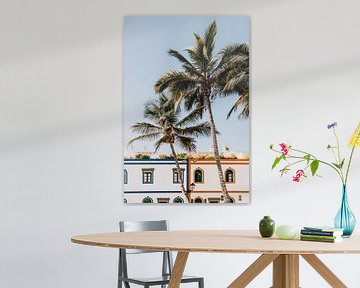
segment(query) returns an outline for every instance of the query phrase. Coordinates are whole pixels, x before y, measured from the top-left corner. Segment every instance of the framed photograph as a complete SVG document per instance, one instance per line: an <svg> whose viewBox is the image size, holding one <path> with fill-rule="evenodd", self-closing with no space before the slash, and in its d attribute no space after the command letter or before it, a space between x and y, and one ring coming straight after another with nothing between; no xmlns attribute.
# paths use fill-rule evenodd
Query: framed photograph
<svg viewBox="0 0 360 288"><path fill-rule="evenodd" d="M250 130L249 119L250 113L249 64L249 18L244 16L125 16L124 48L124 203L194 204L215 203L249 204L250 200L250 164L249 160Z"/></svg>

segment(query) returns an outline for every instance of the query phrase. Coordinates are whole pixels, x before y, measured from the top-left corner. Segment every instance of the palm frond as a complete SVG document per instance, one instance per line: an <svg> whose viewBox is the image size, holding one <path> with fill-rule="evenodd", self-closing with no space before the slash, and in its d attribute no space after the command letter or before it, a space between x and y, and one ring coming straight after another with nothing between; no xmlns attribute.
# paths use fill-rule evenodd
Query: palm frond
<svg viewBox="0 0 360 288"><path fill-rule="evenodd" d="M140 133L140 134L157 133L161 131L162 127L157 126L150 123L144 122L139 122L135 124L132 127L133 132Z"/></svg>
<svg viewBox="0 0 360 288"><path fill-rule="evenodd" d="M192 136L190 135L197 136L209 136L211 135L211 131L210 124L207 122L203 122L193 126L189 126L179 131L183 136Z"/></svg>
<svg viewBox="0 0 360 288"><path fill-rule="evenodd" d="M192 62L192 64L197 70L201 71L202 74L204 70L204 62L205 60L202 54L204 53L202 51L199 55L196 47L193 48L187 48L186 47L185 52L186 50Z"/></svg>
<svg viewBox="0 0 360 288"><path fill-rule="evenodd" d="M179 127L183 127L183 126L195 123L196 121L202 117L203 113L204 107L196 107L196 108L184 117L179 121L177 122L177 126Z"/></svg>
<svg viewBox="0 0 360 288"><path fill-rule="evenodd" d="M223 88L223 92L227 94L230 94L236 92L241 95L243 91L249 89L249 76L247 73L243 72L242 72L230 78L226 83Z"/></svg>
<svg viewBox="0 0 360 288"><path fill-rule="evenodd" d="M199 77L202 77L202 74L198 72L198 71L194 65L187 60L181 53L175 50L171 49L169 49L168 52L169 55L176 58L181 64L182 62L182 66L185 71L191 75Z"/></svg>
<svg viewBox="0 0 360 288"><path fill-rule="evenodd" d="M176 92L177 87L180 85L184 86L188 86L192 83L195 82L186 73L179 71L171 71L167 73L166 73L159 78L155 84L155 89L156 93L160 93L168 89L172 92L175 90Z"/></svg>
<svg viewBox="0 0 360 288"><path fill-rule="evenodd" d="M190 79L186 80L180 81L170 87L169 88L170 93L171 92L173 100L178 101L181 99L185 98L188 92L195 88L197 84L196 81L192 80L193 79Z"/></svg>
<svg viewBox="0 0 360 288"><path fill-rule="evenodd" d="M214 19L209 25L206 30L204 36L204 45L206 49L207 58L211 59L212 58L212 54L215 46L215 38L217 31L216 21Z"/></svg>
<svg viewBox="0 0 360 288"><path fill-rule="evenodd" d="M169 143L168 138L168 137L169 136L165 135L157 141L155 143L155 152L154 150L155 154L160 148L163 144Z"/></svg>
<svg viewBox="0 0 360 288"><path fill-rule="evenodd" d="M176 144L182 148L183 149L189 152L196 151L195 139L193 137L185 136L178 136L176 139Z"/></svg>
<svg viewBox="0 0 360 288"><path fill-rule="evenodd" d="M161 132L153 132L155 133L150 133L138 136L132 139L128 142L128 145L130 145L137 141L151 141L155 139L156 139L161 136Z"/></svg>
<svg viewBox="0 0 360 288"><path fill-rule="evenodd" d="M250 113L249 97L249 93L247 93L243 95L240 95L236 102L234 104L231 109L227 115L227 119L234 113L235 113L240 106L244 107L238 116L238 118L248 118Z"/></svg>
<svg viewBox="0 0 360 288"><path fill-rule="evenodd" d="M235 54L243 54L248 56L249 54L249 47L247 43L236 43L227 46L221 50L219 54L223 55L222 56L222 57L227 58Z"/></svg>
<svg viewBox="0 0 360 288"><path fill-rule="evenodd" d="M196 85L191 89L186 90L182 96L182 98L184 105L185 109L188 111L192 109L196 106L199 107L204 105L203 97L202 88L200 85Z"/></svg>
<svg viewBox="0 0 360 288"><path fill-rule="evenodd" d="M229 65L233 65L233 68L248 68L249 64L249 57L248 55L240 54L236 54L229 57L228 56L227 61Z"/></svg>

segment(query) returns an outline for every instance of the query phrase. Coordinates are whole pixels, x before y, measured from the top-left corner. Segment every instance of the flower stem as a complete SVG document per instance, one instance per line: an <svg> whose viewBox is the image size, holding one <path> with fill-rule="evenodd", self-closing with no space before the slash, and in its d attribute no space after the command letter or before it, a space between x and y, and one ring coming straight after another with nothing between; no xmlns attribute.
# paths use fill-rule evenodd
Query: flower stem
<svg viewBox="0 0 360 288"><path fill-rule="evenodd" d="M334 169L340 177L341 180L343 184L345 183L344 178L342 172L342 170L329 163L319 159L313 155L305 151L295 149L291 149L294 151L305 154L310 155L310 157L312 157L315 159L309 159L312 160L318 160L320 164L321 163L324 164Z"/></svg>
<svg viewBox="0 0 360 288"><path fill-rule="evenodd" d="M302 153L308 155L309 155L314 158L316 159L317 158L313 155L305 151L300 150L291 148L291 150L292 150L296 152Z"/></svg>
<svg viewBox="0 0 360 288"><path fill-rule="evenodd" d="M301 160L296 161L290 164L285 166L286 168L290 167L294 165L302 162L306 160L305 159L301 159Z"/></svg>
<svg viewBox="0 0 360 288"><path fill-rule="evenodd" d="M335 150L334 152L335 148L331 147L330 149L333 155L335 162L339 163L338 162L338 160L335 154Z"/></svg>
<svg viewBox="0 0 360 288"><path fill-rule="evenodd" d="M349 173L350 167L352 160L355 149L356 146L354 145L351 152L348 165L346 174L345 179L344 185L348 184L347 183Z"/></svg>
<svg viewBox="0 0 360 288"><path fill-rule="evenodd" d="M336 133L335 126L333 129L334 135L336 139L337 144L337 148L336 146L338 153L338 163L340 166L340 164L342 160L341 157L342 159L340 152L339 141L338 137Z"/></svg>
<svg viewBox="0 0 360 288"><path fill-rule="evenodd" d="M337 161L340 168L339 169L340 174L343 184L347 184L346 183L344 180L343 170L342 167L341 162L342 164L342 159L340 151L339 140L334 126L333 128L334 136L335 136L337 144L337 147L336 147L338 154L338 161Z"/></svg>
<svg viewBox="0 0 360 288"><path fill-rule="evenodd" d="M336 171L340 178L343 184L345 184L345 182L338 168L337 168L331 164L316 158L315 156L311 154L304 151L299 150L295 149L290 149L293 151L301 153L308 155L310 155L310 161L316 160L320 163L324 164L330 167ZM288 155L284 155L288 158L297 159L304 159L303 157L295 156L287 154ZM272 148L271 150L278 153L283 154L281 151L276 150ZM360 137L360 134L359 135Z"/></svg>

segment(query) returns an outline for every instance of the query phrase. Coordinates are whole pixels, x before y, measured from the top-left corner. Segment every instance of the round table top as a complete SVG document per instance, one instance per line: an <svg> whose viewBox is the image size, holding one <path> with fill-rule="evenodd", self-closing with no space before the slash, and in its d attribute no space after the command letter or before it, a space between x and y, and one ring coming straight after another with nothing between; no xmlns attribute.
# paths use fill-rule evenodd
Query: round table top
<svg viewBox="0 0 360 288"><path fill-rule="evenodd" d="M360 239L359 235L355 235L340 242L336 243L328 243L300 241L298 237L292 240L282 240L275 238L262 238L257 230L216 230L212 231L206 230L194 230L192 231L134 232L103 233L75 236L70 240L74 243L93 246L119 248L148 250L169 251L198 252L231 253L270 254L327 254L360 253Z"/></svg>

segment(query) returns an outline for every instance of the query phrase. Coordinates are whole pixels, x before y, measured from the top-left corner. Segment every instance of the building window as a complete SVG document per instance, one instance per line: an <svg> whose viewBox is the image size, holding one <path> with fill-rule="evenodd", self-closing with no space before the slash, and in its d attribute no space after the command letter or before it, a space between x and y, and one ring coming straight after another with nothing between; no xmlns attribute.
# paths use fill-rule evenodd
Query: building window
<svg viewBox="0 0 360 288"><path fill-rule="evenodd" d="M208 198L210 204L211 203L220 203L220 198Z"/></svg>
<svg viewBox="0 0 360 288"><path fill-rule="evenodd" d="M198 198L195 198L194 203L203 203L203 201L200 197L196 197Z"/></svg>
<svg viewBox="0 0 360 288"><path fill-rule="evenodd" d="M177 196L178 197L174 198L173 203L184 203L184 201L181 197Z"/></svg>
<svg viewBox="0 0 360 288"><path fill-rule="evenodd" d="M203 183L204 181L204 173L202 169L198 168L194 171L194 182L197 183Z"/></svg>
<svg viewBox="0 0 360 288"><path fill-rule="evenodd" d="M143 169L142 172L142 183L145 184L153 184L154 182L154 169Z"/></svg>
<svg viewBox="0 0 360 288"><path fill-rule="evenodd" d="M126 169L124 169L124 184L128 184L128 173Z"/></svg>
<svg viewBox="0 0 360 288"><path fill-rule="evenodd" d="M240 203L242 200L242 195L238 195L240 196L238 198Z"/></svg>
<svg viewBox="0 0 360 288"><path fill-rule="evenodd" d="M127 203L127 199L125 197L124 199L124 203Z"/></svg>
<svg viewBox="0 0 360 288"><path fill-rule="evenodd" d="M158 198L157 201L157 203L169 203L170 198Z"/></svg>
<svg viewBox="0 0 360 288"><path fill-rule="evenodd" d="M173 182L174 184L178 184L180 183L180 179L177 169L174 168L173 171ZM181 176L183 177L181 177L184 182L184 169L181 169Z"/></svg>
<svg viewBox="0 0 360 288"><path fill-rule="evenodd" d="M233 169L232 168L228 168L225 172L225 182L228 183L235 183L235 173Z"/></svg>
<svg viewBox="0 0 360 288"><path fill-rule="evenodd" d="M152 197L151 199L148 195L147 197L145 197L142 201L142 203L153 203Z"/></svg>

